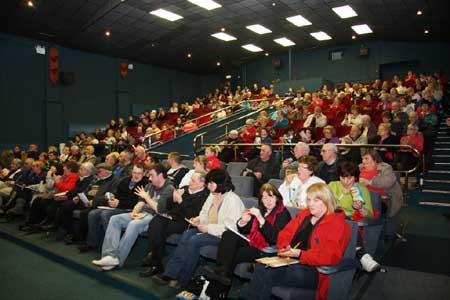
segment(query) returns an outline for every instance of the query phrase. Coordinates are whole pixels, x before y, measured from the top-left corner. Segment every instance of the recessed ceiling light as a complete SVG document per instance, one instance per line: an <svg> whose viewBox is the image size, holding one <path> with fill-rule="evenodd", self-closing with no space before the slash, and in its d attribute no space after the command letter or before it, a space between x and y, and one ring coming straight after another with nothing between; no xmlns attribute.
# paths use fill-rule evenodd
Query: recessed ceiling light
<svg viewBox="0 0 450 300"><path fill-rule="evenodd" d="M220 32L210 35L216 38L224 41L228 41L237 40L237 38L226 33L222 32Z"/></svg>
<svg viewBox="0 0 450 300"><path fill-rule="evenodd" d="M223 27L221 29L222 32L225 32L226 29Z"/></svg>
<svg viewBox="0 0 450 300"><path fill-rule="evenodd" d="M420 10L418 10L417 13L417 15L422 15L424 13Z"/></svg>
<svg viewBox="0 0 450 300"><path fill-rule="evenodd" d="M183 17L177 14L171 12L164 9L156 9L158 10L151 11L150 14L155 15L161 18L171 21L175 21L183 18Z"/></svg>
<svg viewBox="0 0 450 300"><path fill-rule="evenodd" d="M247 45L242 45L241 47L251 52L260 52L264 50L259 47L255 45L251 44L245 44Z"/></svg>
<svg viewBox="0 0 450 300"><path fill-rule="evenodd" d="M191 58L192 57L191 53L188 53L187 56L187 58Z"/></svg>
<svg viewBox="0 0 450 300"><path fill-rule="evenodd" d="M215 64L218 66L222 65L221 64L219 61Z"/></svg>
<svg viewBox="0 0 450 300"><path fill-rule="evenodd" d="M273 32L269 29L259 24L254 24L256 25L252 25L246 26L246 28L252 31L261 35L264 34L270 33Z"/></svg>
<svg viewBox="0 0 450 300"><path fill-rule="evenodd" d="M332 39L327 33L320 31L321 32L315 32L309 34L318 40L321 41L325 40L329 40Z"/></svg>
<svg viewBox="0 0 450 300"><path fill-rule="evenodd" d="M269 56L269 53L267 52L266 51L265 56Z"/></svg>
<svg viewBox="0 0 450 300"><path fill-rule="evenodd" d="M343 19L357 16L357 13L348 5L344 5L346 6L335 7L331 9L339 16L339 17Z"/></svg>
<svg viewBox="0 0 450 300"><path fill-rule="evenodd" d="M276 3L274 2L273 1L272 6L276 6Z"/></svg>
<svg viewBox="0 0 450 300"><path fill-rule="evenodd" d="M366 34L371 33L373 32L370 27L366 24L360 24L362 25L358 25L352 26L352 29L358 34Z"/></svg>
<svg viewBox="0 0 450 300"><path fill-rule="evenodd" d="M356 39L356 36L354 35L352 35L352 39Z"/></svg>
<svg viewBox="0 0 450 300"><path fill-rule="evenodd" d="M274 39L274 43L275 42L285 47L291 46L295 45L295 43L289 39L285 37L281 37L283 38Z"/></svg>
<svg viewBox="0 0 450 300"><path fill-rule="evenodd" d="M105 31L105 36L109 37L111 34L112 33L108 30Z"/></svg>
<svg viewBox="0 0 450 300"><path fill-rule="evenodd" d="M299 27L303 26L312 25L312 23L308 20L302 16L301 15L298 15L294 16L286 18L286 20L290 22Z"/></svg>
<svg viewBox="0 0 450 300"><path fill-rule="evenodd" d="M214 1L210 0L187 0L192 3L208 10L212 10L218 8L223 6L219 4Z"/></svg>
<svg viewBox="0 0 450 300"><path fill-rule="evenodd" d="M28 1L27 4L29 7L34 7L34 5L33 1Z"/></svg>
<svg viewBox="0 0 450 300"><path fill-rule="evenodd" d="M429 33L429 30L425 30L424 33L427 34Z"/></svg>

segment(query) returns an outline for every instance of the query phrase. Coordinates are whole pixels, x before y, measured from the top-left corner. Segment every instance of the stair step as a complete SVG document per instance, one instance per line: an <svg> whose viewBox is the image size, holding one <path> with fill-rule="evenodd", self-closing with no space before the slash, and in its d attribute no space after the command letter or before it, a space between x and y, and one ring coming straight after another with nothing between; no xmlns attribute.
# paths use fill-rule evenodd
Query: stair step
<svg viewBox="0 0 450 300"><path fill-rule="evenodd" d="M450 151L450 148L443 148L437 147L439 148L434 148L434 150L439 151Z"/></svg>
<svg viewBox="0 0 450 300"><path fill-rule="evenodd" d="M437 136L437 139L450 139L450 136Z"/></svg>
<svg viewBox="0 0 450 300"><path fill-rule="evenodd" d="M446 174L450 174L450 170L428 170L429 173L433 173Z"/></svg>
<svg viewBox="0 0 450 300"><path fill-rule="evenodd" d="M433 164L440 165L450 165L450 162L436 162Z"/></svg>
<svg viewBox="0 0 450 300"><path fill-rule="evenodd" d="M435 144L440 145L450 145L450 142L435 142Z"/></svg>
<svg viewBox="0 0 450 300"><path fill-rule="evenodd" d="M450 155L437 154L433 154L432 157L432 158L436 158L434 157L439 158L449 158L450 156Z"/></svg>
<svg viewBox="0 0 450 300"><path fill-rule="evenodd" d="M422 201L418 203L420 204L419 205L429 206L446 207L450 207L450 203L433 202L430 202Z"/></svg>
<svg viewBox="0 0 450 300"><path fill-rule="evenodd" d="M450 180L434 179L425 179L424 182L437 183L450 183Z"/></svg>
<svg viewBox="0 0 450 300"><path fill-rule="evenodd" d="M432 193L445 194L450 194L450 190L441 190L427 189L423 189L422 192Z"/></svg>

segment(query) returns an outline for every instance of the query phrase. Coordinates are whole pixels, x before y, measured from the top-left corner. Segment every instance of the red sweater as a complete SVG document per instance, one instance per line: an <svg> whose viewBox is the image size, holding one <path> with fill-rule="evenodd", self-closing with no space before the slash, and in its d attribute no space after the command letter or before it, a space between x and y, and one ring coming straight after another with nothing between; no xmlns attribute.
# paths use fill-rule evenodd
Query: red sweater
<svg viewBox="0 0 450 300"><path fill-rule="evenodd" d="M70 173L70 175L65 178L62 182L57 183L56 182L54 186L58 189L58 192L63 192L72 190L75 186L78 179L78 177L77 173Z"/></svg>
<svg viewBox="0 0 450 300"><path fill-rule="evenodd" d="M221 163L219 159L215 156L210 156L205 159L209 162L208 163L207 169L209 170L220 169L221 167Z"/></svg>
<svg viewBox="0 0 450 300"><path fill-rule="evenodd" d="M345 213L341 211L324 216L323 220L316 226L311 234L310 241L310 248L301 252L300 259L300 263L314 267L332 265L336 265L340 263L346 248L350 239L350 227L345 220ZM309 210L303 210L293 219L285 227L278 235L277 247L280 249L290 244L293 237L305 218L310 215ZM316 291L316 300L327 299L327 294L329 283L329 275L319 274L319 278L318 287Z"/></svg>

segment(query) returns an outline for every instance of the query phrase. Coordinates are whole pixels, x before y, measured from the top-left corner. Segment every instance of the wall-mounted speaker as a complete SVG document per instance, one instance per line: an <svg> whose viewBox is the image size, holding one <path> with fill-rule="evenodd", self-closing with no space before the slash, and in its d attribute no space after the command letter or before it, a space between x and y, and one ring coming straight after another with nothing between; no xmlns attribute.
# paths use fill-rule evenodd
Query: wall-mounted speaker
<svg viewBox="0 0 450 300"><path fill-rule="evenodd" d="M60 72L60 81L62 85L71 85L75 83L75 73L73 72Z"/></svg>
<svg viewBox="0 0 450 300"><path fill-rule="evenodd" d="M367 46L363 45L362 45L360 49L359 53L361 57L365 57L369 56L369 48Z"/></svg>

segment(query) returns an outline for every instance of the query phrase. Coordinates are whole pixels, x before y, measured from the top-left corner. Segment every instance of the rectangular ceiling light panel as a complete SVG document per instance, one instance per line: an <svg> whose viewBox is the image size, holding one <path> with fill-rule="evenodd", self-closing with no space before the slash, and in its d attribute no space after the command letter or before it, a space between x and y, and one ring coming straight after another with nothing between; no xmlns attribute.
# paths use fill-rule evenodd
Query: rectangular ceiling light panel
<svg viewBox="0 0 450 300"><path fill-rule="evenodd" d="M228 41L238 40L237 39L237 38L226 33L222 32L220 32L210 35L216 38L221 40L229 42Z"/></svg>
<svg viewBox="0 0 450 300"><path fill-rule="evenodd" d="M241 47L251 52L259 52L263 51L263 49L259 47L252 44L246 44L248 45L244 45Z"/></svg>
<svg viewBox="0 0 450 300"><path fill-rule="evenodd" d="M313 24L308 20L302 16L301 15L297 15L295 16L294 16L286 18L286 20L287 20L295 25L299 27L311 25Z"/></svg>
<svg viewBox="0 0 450 300"><path fill-rule="evenodd" d="M187 0L190 2L196 5L208 10L212 10L218 8L223 6L214 1L210 0Z"/></svg>
<svg viewBox="0 0 450 300"><path fill-rule="evenodd" d="M161 18L163 18L170 21L175 21L183 18L183 17L179 15L163 9L156 9L158 10L151 11L150 14L155 15Z"/></svg>
<svg viewBox="0 0 450 300"><path fill-rule="evenodd" d="M371 33L373 32L370 27L366 24L360 24L362 25L358 25L352 26L352 28L356 33L360 35L362 34L366 34Z"/></svg>
<svg viewBox="0 0 450 300"><path fill-rule="evenodd" d="M259 24L255 24L255 25L246 26L246 28L260 35L269 33L273 32L269 29Z"/></svg>
<svg viewBox="0 0 450 300"><path fill-rule="evenodd" d="M318 40L320 41L327 40L333 39L326 33L321 31L319 32L310 33L310 35L317 39Z"/></svg>
<svg viewBox="0 0 450 300"><path fill-rule="evenodd" d="M295 45L295 43L289 39L284 37L282 38L274 39L274 43L275 42L285 47L287 47Z"/></svg>
<svg viewBox="0 0 450 300"><path fill-rule="evenodd" d="M332 9L339 17L343 19L357 16L357 13L348 5L344 5L346 6L342 6L333 8Z"/></svg>

